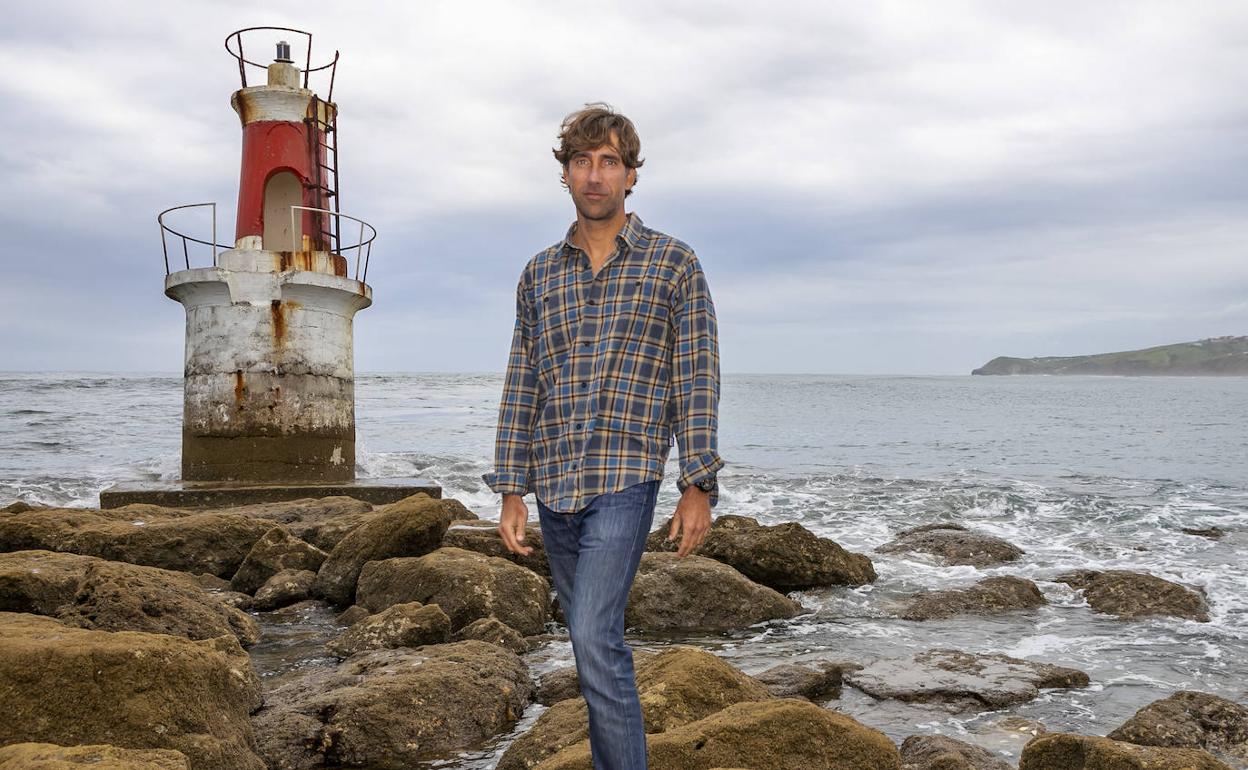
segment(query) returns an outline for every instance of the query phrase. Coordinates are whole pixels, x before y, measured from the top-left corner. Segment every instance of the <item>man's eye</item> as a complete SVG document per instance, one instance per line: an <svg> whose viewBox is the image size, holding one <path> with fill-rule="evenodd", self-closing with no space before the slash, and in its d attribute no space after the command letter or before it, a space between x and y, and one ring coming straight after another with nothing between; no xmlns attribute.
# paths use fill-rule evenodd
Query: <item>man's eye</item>
<svg viewBox="0 0 1248 770"><path fill-rule="evenodd" d="M587 159L583 158L578 158L574 161L577 166L584 166L588 163Z"/></svg>

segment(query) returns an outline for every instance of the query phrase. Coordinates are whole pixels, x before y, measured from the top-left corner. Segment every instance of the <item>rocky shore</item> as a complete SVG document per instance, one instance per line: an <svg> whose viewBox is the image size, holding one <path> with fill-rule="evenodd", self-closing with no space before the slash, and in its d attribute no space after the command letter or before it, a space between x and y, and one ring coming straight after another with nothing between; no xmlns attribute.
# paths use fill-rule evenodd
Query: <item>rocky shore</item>
<svg viewBox="0 0 1248 770"><path fill-rule="evenodd" d="M525 558L505 552L493 528L458 502L417 496L381 507L339 497L211 510L178 510L141 505L105 510L33 508L20 502L0 510L0 769L73 767L232 770L413 767L495 747L499 770L589 769L586 711L572 667L537 673L532 662L542 649L565 642L536 525L526 538L535 551ZM1003 712L1055 690L1097 686L1086 673L1056 660L1039 661L935 646L901 657L783 661L752 676L683 638L788 622L809 612L792 593L814 588L868 586L877 578L871 555L851 552L795 523L767 526L747 517L721 514L696 555L678 559L661 523L650 539L626 612L631 629L667 640L657 651L639 651L635 660L653 767L665 770L828 768L839 770L997 770L1016 766L980 746L916 729L900 743L837 707L846 687L882 701L919 702L951 713ZM1032 723L1018 770L1156 770L1248 768L1248 707L1211 693L1166 692L1104 736L1054 732ZM1152 615L1208 622L1210 607L1202 592L1155 575L1124 570L1079 570L1046 577L1079 592L1091 608L1125 626ZM919 622L1033 612L1047 601L1033 580L1000 574L966 587L914 594L896 616ZM875 549L876 558L913 558L946 565L1009 566L1028 559L1023 548L957 524L915 526ZM333 613L333 634L308 641L302 663L272 678L258 672L254 652L282 617L304 612Z"/></svg>

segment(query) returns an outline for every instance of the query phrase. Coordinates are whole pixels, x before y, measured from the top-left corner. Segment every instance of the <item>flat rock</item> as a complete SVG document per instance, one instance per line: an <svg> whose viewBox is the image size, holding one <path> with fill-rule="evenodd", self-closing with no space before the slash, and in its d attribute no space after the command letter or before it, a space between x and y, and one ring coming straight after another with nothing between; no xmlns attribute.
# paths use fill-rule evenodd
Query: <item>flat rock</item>
<svg viewBox="0 0 1248 770"><path fill-rule="evenodd" d="M926 553L937 557L946 565L964 565L983 567L1014 561L1021 557L1025 552L1016 546L998 537L971 531L959 525L938 524L916 527L899 533L898 537L875 550L880 553Z"/></svg>
<svg viewBox="0 0 1248 770"><path fill-rule="evenodd" d="M1216 758L1200 749L1148 747L1106 738L1064 733L1046 733L1033 739L1025 746L1018 766L1019 770L1234 770Z"/></svg>
<svg viewBox="0 0 1248 770"><path fill-rule="evenodd" d="M345 658L360 652L371 650L422 646L428 644L438 644L447 642L450 635L450 620L440 607L413 602L393 605L381 612L358 621L343 634L327 643L327 648L335 655Z"/></svg>
<svg viewBox="0 0 1248 770"><path fill-rule="evenodd" d="M677 645L634 665L646 733L656 733L695 721L740 701L767 700L771 697L763 686L711 653L691 647ZM530 730L515 740L499 760L496 770L528 770L562 749L588 739L588 713L584 698L576 697L557 702L541 715Z"/></svg>
<svg viewBox="0 0 1248 770"><path fill-rule="evenodd" d="M231 579L230 584L231 589L238 592L253 594L269 579L283 570L311 570L314 574L328 557L324 551L294 536L283 526L278 525L268 530L252 547Z"/></svg>
<svg viewBox="0 0 1248 770"><path fill-rule="evenodd" d="M256 611L270 611L308 599L317 574L310 570L284 569L270 577L256 592L252 606Z"/></svg>
<svg viewBox="0 0 1248 770"><path fill-rule="evenodd" d="M1085 687L1089 682L1087 675L1076 669L1022 660L999 654L974 654L948 649L934 649L901 658L879 660L844 675L846 683L876 698L916 702L935 702L947 705L953 710L997 709L1029 701L1038 696L1041 688Z"/></svg>
<svg viewBox="0 0 1248 770"><path fill-rule="evenodd" d="M794 617L805 612L799 603L772 589L755 583L730 566L710 558L693 555L680 557L673 553L651 552L643 554L629 597L626 613L626 626L650 632L716 632L747 627L762 621Z"/></svg>
<svg viewBox="0 0 1248 770"><path fill-rule="evenodd" d="M43 551L20 551L0 554L0 611L31 613L53 617L76 627L114 631L139 631L177 635L198 640L231 634L247 647L260 639L258 623L244 612L220 602L185 573L72 554Z"/></svg>
<svg viewBox="0 0 1248 770"><path fill-rule="evenodd" d="M319 570L314 593L337 605L349 605L353 602L360 573L366 562L406 556L419 556L437 548L459 504L454 501L436 500L422 494L417 494L381 508L364 523L349 532L333 549Z"/></svg>
<svg viewBox="0 0 1248 770"><path fill-rule="evenodd" d="M51 618L22 613L0 612L0 703L4 704L5 719L0 720L0 744L39 742L66 746L109 743L135 749L173 749L184 753L193 768L208 770L264 770L247 714L261 707L261 685L246 654L231 634L197 642L163 633L111 632L70 627Z"/></svg>
<svg viewBox="0 0 1248 770"><path fill-rule="evenodd" d="M792 770L796 768L827 770L901 770L900 758L897 748L887 736L843 714L817 706L807 701L784 699L765 702L736 703L700 720L647 737L650 770L708 770L712 768L741 767L757 770ZM557 754L542 764L539 770L592 770L588 740Z"/></svg>
<svg viewBox="0 0 1248 770"><path fill-rule="evenodd" d="M191 770L186 756L179 751L168 749L128 749L106 744L63 746L47 743L27 743L11 744L0 748L0 770L69 770L88 765L94 770Z"/></svg>
<svg viewBox="0 0 1248 770"><path fill-rule="evenodd" d="M1127 619L1154 616L1171 616L1203 622L1209 622L1208 604L1201 594L1177 583L1149 574L1123 570L1076 570L1056 576L1053 580L1065 583L1082 592L1093 610Z"/></svg>
<svg viewBox="0 0 1248 770"><path fill-rule="evenodd" d="M539 575L504 559L461 549L444 547L423 556L392 558L367 564L359 577L357 603L376 613L393 604L416 601L425 604L437 604L447 613L455 632L479 618L494 617L524 635L542 632L550 613L550 590L547 581Z"/></svg>
<svg viewBox="0 0 1248 770"><path fill-rule="evenodd" d="M779 698L801 698L818 703L823 703L841 696L843 673L841 666L830 663L824 663L816 667L784 662L754 675L755 679L765 686L772 695Z"/></svg>
<svg viewBox="0 0 1248 770"><path fill-rule="evenodd" d="M794 522L765 526L753 518L736 515L721 515L714 520L712 527L694 553L728 564L755 582L783 592L835 585L862 585L875 581L876 575L869 557L847 551L831 539L817 536L799 523ZM648 551L676 551L680 539L670 543L665 540L672 524L670 519L649 535L646 547Z"/></svg>
<svg viewBox="0 0 1248 770"><path fill-rule="evenodd" d="M959 615L995 615L1009 612L1034 609L1046 605L1047 601L1035 583L1027 579L1011 576L988 577L967 588L935 591L921 596L911 601L900 616L908 620L923 620L952 617Z"/></svg>
<svg viewBox="0 0 1248 770"><path fill-rule="evenodd" d="M903 770L1013 770L1013 765L984 748L942 735L912 735L903 740L900 749Z"/></svg>
<svg viewBox="0 0 1248 770"><path fill-rule="evenodd" d="M524 545L532 547L533 551L528 555L515 554L507 550L498 532L498 522L483 520L476 521L456 521L448 529L442 541L442 546L455 547L507 559L534 571L549 580L551 579L549 563L545 553L540 525L531 525L526 527Z"/></svg>
<svg viewBox="0 0 1248 770"><path fill-rule="evenodd" d="M317 673L276 687L267 694L265 707L253 719L263 754L271 770L299 770L329 766L361 766L379 770L398 770L477 746L513 725L530 699L532 684L521 658L497 646L476 640L450 644L372 651L352 656L336 669Z"/></svg>
<svg viewBox="0 0 1248 770"><path fill-rule="evenodd" d="M52 509L31 511L0 518L0 551L44 550L94 556L105 559L192 573L204 572L226 578L236 571L253 545L274 523L213 512L186 513L150 506L127 506L120 509Z"/></svg>
<svg viewBox="0 0 1248 770"><path fill-rule="evenodd" d="M1180 691L1166 698L1155 701L1138 711L1122 725L1108 734L1109 738L1141 745L1192 748L1204 749L1225 760L1248 768L1248 708L1238 703L1212 694L1192 691Z"/></svg>

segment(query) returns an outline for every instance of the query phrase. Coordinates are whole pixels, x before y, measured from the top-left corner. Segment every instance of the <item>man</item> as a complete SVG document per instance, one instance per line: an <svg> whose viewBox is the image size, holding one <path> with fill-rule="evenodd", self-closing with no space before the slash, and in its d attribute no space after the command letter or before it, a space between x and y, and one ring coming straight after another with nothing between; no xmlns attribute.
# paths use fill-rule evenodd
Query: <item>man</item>
<svg viewBox="0 0 1248 770"><path fill-rule="evenodd" d="M519 281L515 327L500 408L494 471L483 478L503 498L499 533L509 551L526 555L533 550L524 544L528 510L522 496L535 492L542 536L558 599L567 621L582 691L588 704L591 751L596 770L645 770L646 746L631 651L622 638L627 599L652 522L659 485L673 440L679 444L681 494L667 538L680 538L679 556L692 553L708 531L717 494L716 472L724 465L716 450L719 371L716 317L705 278L694 252L682 242L646 227L623 207L642 164L639 139L632 122L603 104L592 104L564 119L555 153L577 214L565 238L528 261Z"/></svg>

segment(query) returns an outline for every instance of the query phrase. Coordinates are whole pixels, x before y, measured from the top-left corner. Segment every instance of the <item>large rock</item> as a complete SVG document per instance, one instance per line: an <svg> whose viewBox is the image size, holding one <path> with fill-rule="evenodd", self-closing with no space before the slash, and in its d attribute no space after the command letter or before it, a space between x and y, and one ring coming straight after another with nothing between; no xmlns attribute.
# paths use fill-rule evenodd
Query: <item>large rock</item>
<svg viewBox="0 0 1248 770"><path fill-rule="evenodd" d="M379 613L368 617L355 623L341 636L328 642L326 646L334 654L345 658L363 651L446 643L450 635L450 620L440 607L413 602L394 605Z"/></svg>
<svg viewBox="0 0 1248 770"><path fill-rule="evenodd" d="M776 700L768 702L746 702L734 704L701 720L647 737L650 770L711 770L715 768L747 767L753 770L792 770L796 768L827 770L901 770L900 757L897 748L887 736L858 722L849 716L800 700ZM592 770L588 740L562 751L538 766L538 770Z"/></svg>
<svg viewBox="0 0 1248 770"><path fill-rule="evenodd" d="M375 613L394 604L408 602L432 603L440 606L450 618L454 632L479 618L494 617L524 635L542 632L550 613L550 588L544 578L507 560L457 548L441 548L421 557L392 558L367 564L359 578L357 603Z"/></svg>
<svg viewBox="0 0 1248 770"><path fill-rule="evenodd" d="M1233 770L1229 766L1200 749L1145 747L1106 738L1064 733L1047 733L1032 739L1024 748L1017 770Z"/></svg>
<svg viewBox="0 0 1248 770"><path fill-rule="evenodd" d="M232 635L197 642L165 634L96 631L70 627L50 618L21 613L0 613L0 703L4 704L4 718L0 720L0 743L43 742L64 745L109 743L129 749L166 748L183 752L197 770L264 770L247 715L261 706L261 686L248 658Z"/></svg>
<svg viewBox="0 0 1248 770"><path fill-rule="evenodd" d="M362 766L378 770L405 769L423 761L440 758L448 752L472 748L513 725L529 700L532 687L526 668L517 655L478 640L451 644L367 652L349 658L336 670L324 670L278 687L268 693L265 708L254 717L258 738L270 770L293 770L326 766Z"/></svg>
<svg viewBox="0 0 1248 770"><path fill-rule="evenodd" d="M1013 770L1013 765L984 748L941 735L912 735L903 740L900 748L903 770Z"/></svg>
<svg viewBox="0 0 1248 770"><path fill-rule="evenodd" d="M284 526L275 526L265 533L252 547L231 579L230 585L232 590L253 595L267 580L283 570L309 570L316 573L328 556L323 550L293 536Z"/></svg>
<svg viewBox="0 0 1248 770"><path fill-rule="evenodd" d="M1236 702L1207 693L1181 690L1166 698L1155 701L1138 711L1122 725L1108 734L1109 738L1141 745L1193 748L1201 748L1221 757L1248 767L1248 708Z"/></svg>
<svg viewBox="0 0 1248 770"><path fill-rule="evenodd" d="M1203 622L1209 622L1208 605L1202 595L1177 583L1148 574L1122 570L1076 570L1056 576L1053 580L1065 583L1078 590L1082 590L1085 598L1094 610L1126 619L1153 616L1172 616Z"/></svg>
<svg viewBox="0 0 1248 770"><path fill-rule="evenodd" d="M195 573L206 572L226 579L236 571L255 542L273 526L272 522L212 512L185 513L149 506L127 506L105 511L86 509L51 509L26 512L0 519L0 551L45 550L94 556L109 560Z"/></svg>
<svg viewBox="0 0 1248 770"><path fill-rule="evenodd" d="M834 663L824 663L817 668L791 663L782 663L754 675L755 679L764 685L773 696L783 698L802 698L819 704L841 696L843 673L842 667Z"/></svg>
<svg viewBox="0 0 1248 770"><path fill-rule="evenodd" d="M763 686L712 654L692 647L677 646L642 661L635 660L636 679L646 733L656 733L695 721L737 702L771 699L770 695ZM588 710L583 698L577 697L558 702L540 716L532 728L514 741L500 759L496 770L528 770L561 749L588 739Z"/></svg>
<svg viewBox="0 0 1248 770"><path fill-rule="evenodd" d="M167 749L127 749L105 744L63 746L47 743L31 743L27 742L0 747L0 770L70 770L88 765L94 770L190 770L186 756L179 751Z"/></svg>
<svg viewBox="0 0 1248 770"><path fill-rule="evenodd" d="M1016 560L1024 554L1023 550L1004 540L990 535L975 533L960 525L952 524L935 524L912 528L899 533L898 537L876 549L880 553L925 553L938 557L946 565L966 565L978 567L985 567Z"/></svg>
<svg viewBox="0 0 1248 770"><path fill-rule="evenodd" d="M732 567L712 559L694 555L680 557L673 553L652 552L643 554L630 594L626 612L626 625L646 631L716 632L746 627L762 621L795 617L804 611L799 603L770 588L754 583Z"/></svg>
<svg viewBox="0 0 1248 770"><path fill-rule="evenodd" d="M1011 576L988 577L967 588L936 591L917 597L903 611L901 617L908 620L923 620L952 617L959 615L996 615L1014 611L1033 609L1048 603L1035 583L1027 579Z"/></svg>
<svg viewBox="0 0 1248 770"><path fill-rule="evenodd" d="M475 620L457 631L453 638L454 642L472 639L486 642L504 647L518 654L530 651L531 646L528 640L510 627L493 617L488 617Z"/></svg>
<svg viewBox="0 0 1248 770"><path fill-rule="evenodd" d="M510 552L504 544L498 531L499 523L480 519L480 521L456 521L448 528L441 545L448 547L455 547L497 557L505 558L531 570L550 580L551 576L549 563L545 553L541 530L539 525L530 525L526 527L524 544L534 549L528 556Z"/></svg>
<svg viewBox="0 0 1248 770"><path fill-rule="evenodd" d="M769 526L760 525L756 519L737 515L721 515L713 522L712 527L694 553L728 564L755 582L782 592L834 585L861 585L875 581L876 574L868 556L848 552L833 540L817 536L799 523L791 522ZM648 551L676 551L680 540L669 543L665 540L672 524L670 520L649 535L646 547Z"/></svg>
<svg viewBox="0 0 1248 770"><path fill-rule="evenodd" d="M438 548L458 505L453 501L437 500L418 494L384 507L345 536L332 550L319 571L315 593L337 605L348 605L352 603L360 573L366 562L406 556L419 556Z"/></svg>
<svg viewBox="0 0 1248 770"><path fill-rule="evenodd" d="M901 658L880 660L844 675L846 683L876 698L943 703L955 710L998 709L1035 699L1041 688L1085 687L1089 682L1087 675L1077 669L1027 661L1000 654L972 654L956 650L934 649Z"/></svg>
<svg viewBox="0 0 1248 770"><path fill-rule="evenodd" d="M113 631L127 630L171 634L199 640L232 633L246 647L260 640L259 625L246 613L222 603L185 573L104 560L94 557L44 551L21 551L0 554L0 611L23 612L54 617L72 626Z"/></svg>

